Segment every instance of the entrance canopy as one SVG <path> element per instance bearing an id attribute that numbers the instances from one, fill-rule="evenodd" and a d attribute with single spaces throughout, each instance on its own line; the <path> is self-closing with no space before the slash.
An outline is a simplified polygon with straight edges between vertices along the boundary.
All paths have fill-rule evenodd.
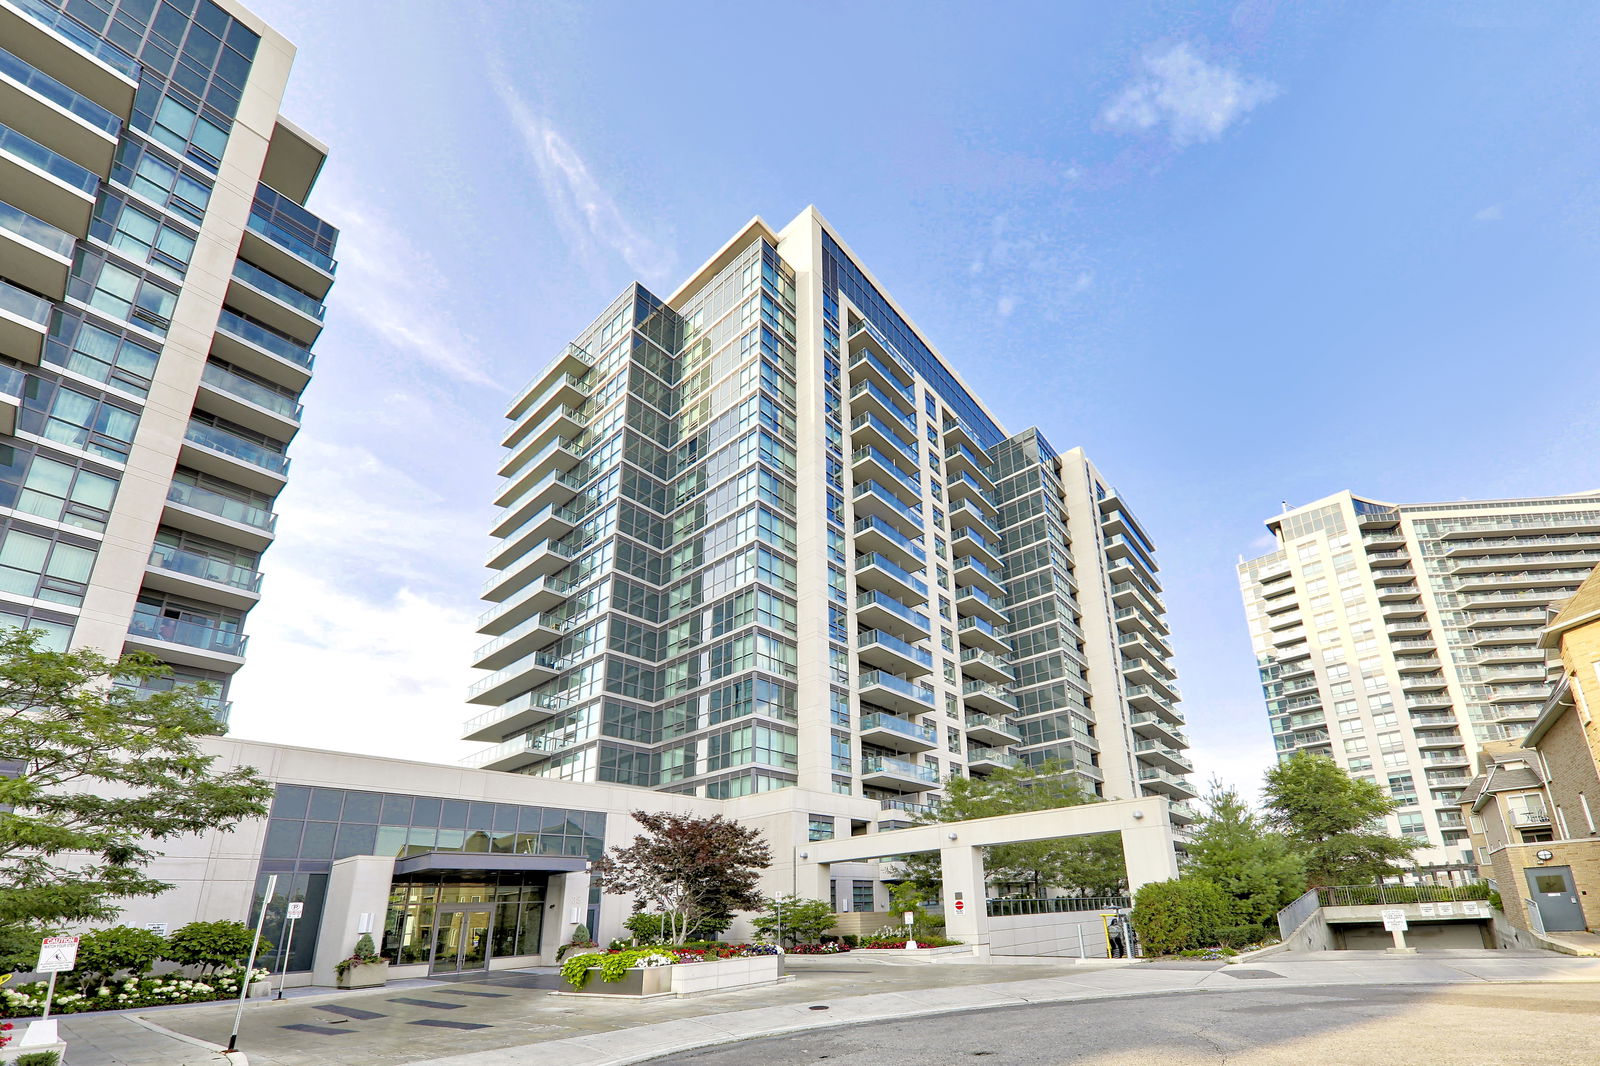
<path id="1" fill-rule="evenodd" d="M 407 856 L 396 860 L 393 873 L 395 878 L 433 874 L 505 872 L 536 872 L 561 873 L 582 871 L 587 868 L 588 859 L 581 856 L 559 856 L 480 852 L 432 851 Z"/>

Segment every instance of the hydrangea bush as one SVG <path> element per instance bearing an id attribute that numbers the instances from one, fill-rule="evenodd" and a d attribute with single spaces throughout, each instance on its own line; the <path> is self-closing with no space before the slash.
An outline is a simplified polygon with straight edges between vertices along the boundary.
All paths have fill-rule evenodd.
<path id="1" fill-rule="evenodd" d="M 236 998 L 240 992 L 240 980 L 245 971 L 240 968 L 215 972 L 202 979 L 186 978 L 179 974 L 115 980 L 101 986 L 94 992 L 64 991 L 59 987 L 52 1002 L 52 1013 L 65 1014 L 203 1002 Z M 0 987 L 0 1017 L 34 1017 L 42 1012 L 48 985 L 44 981 L 25 985 Z M 271 971 L 257 967 L 252 973 L 251 981 L 268 980 Z"/>

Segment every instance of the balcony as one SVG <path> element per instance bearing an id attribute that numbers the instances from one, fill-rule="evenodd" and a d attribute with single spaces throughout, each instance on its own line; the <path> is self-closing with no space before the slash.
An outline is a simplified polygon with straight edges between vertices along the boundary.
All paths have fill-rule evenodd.
<path id="1" fill-rule="evenodd" d="M 316 340 L 322 329 L 325 313 L 324 305 L 317 299 L 244 260 L 235 260 L 231 279 L 225 297 L 227 303 L 304 345 L 309 345 Z"/>
<path id="2" fill-rule="evenodd" d="M 889 523 L 875 516 L 860 518 L 855 524 L 854 529 L 857 550 L 876 551 L 894 560 L 902 567 L 909 570 L 921 570 L 925 568 L 926 556 L 924 549 Z"/>
<path id="3" fill-rule="evenodd" d="M 257 491 L 274 494 L 281 489 L 287 478 L 290 461 L 283 453 L 215 426 L 190 421 L 180 453 L 180 461 L 185 466 L 229 480 Z"/>
<path id="4" fill-rule="evenodd" d="M 1153 640 L 1162 640 L 1169 635 L 1169 629 L 1162 620 L 1136 608 L 1124 608 L 1114 611 L 1113 618 L 1121 632 L 1137 632 Z M 1279 647 L 1305 640 L 1305 632 L 1302 628 L 1274 635 L 1273 645 Z"/>
<path id="5" fill-rule="evenodd" d="M 985 491 L 993 491 L 994 485 L 987 471 L 989 459 L 965 445 L 958 443 L 945 451 L 945 466 L 951 473 L 969 475 L 976 480 Z"/>
<path id="6" fill-rule="evenodd" d="M 479 679 L 470 687 L 467 702 L 473 704 L 498 705 L 519 694 L 551 680 L 560 673 L 560 668 L 544 650 L 572 628 L 571 620 L 555 619 L 548 615 L 539 615 L 485 647 L 491 649 L 485 658 L 496 658 L 495 651 L 524 650 L 522 657 Z M 552 712 L 565 707 L 565 697 L 547 695 L 543 698 Z"/>
<path id="7" fill-rule="evenodd" d="M 1452 751 L 1426 752 L 1421 757 L 1421 762 L 1430 767 L 1461 766 L 1469 766 L 1470 760 L 1464 750 L 1457 749 Z"/>
<path id="8" fill-rule="evenodd" d="M 977 559 L 993 571 L 1000 572 L 1002 565 L 999 555 L 999 537 L 990 538 L 972 526 L 953 528 L 951 547 L 955 555 L 973 557 Z"/>
<path id="9" fill-rule="evenodd" d="M 474 663 L 481 669 L 502 669 L 516 659 L 548 647 L 583 623 L 580 617 L 563 617 L 548 611 L 530 613 L 518 612 L 513 622 L 504 615 L 496 616 L 492 620 L 503 623 L 492 628 L 485 625 L 485 632 L 498 634 L 495 638 L 481 646 L 477 651 Z"/>
<path id="10" fill-rule="evenodd" d="M 938 747 L 938 732 L 934 727 L 921 725 L 892 715 L 880 713 L 863 714 L 860 720 L 860 737 L 863 742 L 901 752 L 914 753 L 932 750 Z"/>
<path id="11" fill-rule="evenodd" d="M 536 419 L 540 416 L 533 412 L 533 406 L 544 402 L 550 390 L 549 380 L 553 377 L 563 375 L 582 377 L 588 374 L 593 368 L 595 360 L 585 349 L 569 343 L 561 352 L 541 369 L 518 393 L 506 416 L 521 423 L 530 417 Z M 510 447 L 515 442 L 505 442 L 504 446 Z"/>
<path id="12" fill-rule="evenodd" d="M 1410 673 L 1436 671 L 1442 669 L 1443 661 L 1436 656 L 1427 656 L 1425 657 L 1396 657 L 1396 668 L 1401 674 Z"/>
<path id="13" fill-rule="evenodd" d="M 948 472 L 946 488 L 949 499 L 953 502 L 964 502 L 972 504 L 992 519 L 997 513 L 996 505 L 990 497 L 987 489 L 968 473 L 963 472 Z"/>
<path id="14" fill-rule="evenodd" d="M 137 61 L 108 41 L 98 37 L 43 0 L 8 0 L 0 5 L 0 38 L 15 55 L 61 82 L 77 87 L 98 105 L 119 116 L 127 116 L 131 110 L 140 69 Z"/>
<path id="15" fill-rule="evenodd" d="M 1155 688 L 1148 686 L 1129 686 L 1126 691 L 1128 703 L 1132 708 L 1177 717 L 1177 711 L 1170 701 Z"/>
<path id="16" fill-rule="evenodd" d="M 564 438 L 558 438 L 548 442 L 541 451 L 524 462 L 516 477 L 505 480 L 494 501 L 495 505 L 504 508 L 516 501 L 541 481 L 548 478 L 554 473 L 570 472 L 581 464 L 581 450 L 574 441 Z"/>
<path id="17" fill-rule="evenodd" d="M 1543 827 L 1551 824 L 1551 819 L 1547 809 L 1541 808 L 1520 809 L 1512 808 L 1508 810 L 1509 822 L 1516 827 Z"/>
<path id="18" fill-rule="evenodd" d="M 86 96 L 27 62 L 12 52 L 0 46 L 0 110 L 14 129 L 60 153 L 86 169 L 99 173 L 109 171 L 122 123 L 120 118 Z"/>
<path id="19" fill-rule="evenodd" d="M 1188 744 L 1186 736 L 1172 719 L 1178 716 L 1170 716 L 1147 711 L 1133 713 L 1130 717 L 1130 723 L 1136 735 L 1162 741 L 1175 748 L 1187 748 Z"/>
<path id="20" fill-rule="evenodd" d="M 1194 769 L 1192 762 L 1179 750 L 1156 741 L 1156 740 L 1136 740 L 1134 747 L 1136 757 L 1139 762 L 1178 774 L 1192 773 Z"/>
<path id="21" fill-rule="evenodd" d="M 552 504 L 536 512 L 503 538 L 491 551 L 486 561 L 487 566 L 494 569 L 503 569 L 525 554 L 541 541 L 560 538 L 573 531 L 582 522 L 582 512 L 574 507 Z"/>
<path id="22" fill-rule="evenodd" d="M 852 381 L 872 380 L 883 389 L 903 398 L 907 406 L 915 404 L 912 389 L 914 375 L 891 356 L 880 357 L 879 353 L 866 346 L 859 347 L 852 343 L 850 374 Z"/>
<path id="23" fill-rule="evenodd" d="M 861 380 L 851 388 L 848 395 L 852 414 L 857 415 L 868 413 L 874 414 L 890 423 L 902 427 L 906 433 L 915 434 L 915 420 L 914 407 L 901 396 L 884 390 L 871 380 Z"/>
<path id="24" fill-rule="evenodd" d="M 563 698 L 529 691 L 514 697 L 501 705 L 465 721 L 462 728 L 462 739 L 468 741 L 496 741 L 509 735 L 515 735 L 551 718 L 566 708 Z"/>
<path id="25" fill-rule="evenodd" d="M 955 602 L 958 614 L 982 618 L 997 626 L 1004 625 L 1009 620 L 1005 610 L 1004 598 L 992 596 L 980 588 L 971 586 L 957 586 Z"/>
<path id="26" fill-rule="evenodd" d="M 274 221 L 259 204 L 253 204 L 240 245 L 240 256 L 319 299 L 325 298 L 332 284 L 337 265 L 333 258 L 315 247 L 301 236 Z"/>
<path id="27" fill-rule="evenodd" d="M 1138 607 L 1153 615 L 1159 616 L 1165 613 L 1164 602 L 1139 581 L 1124 581 L 1111 584 L 1111 596 L 1113 604 L 1119 607 Z M 1298 623 L 1303 619 L 1299 611 L 1273 617 L 1269 616 L 1268 623 L 1269 629 L 1281 629 Z"/>
<path id="28" fill-rule="evenodd" d="M 135 650 L 147 651 L 174 665 L 231 671 L 242 665 L 248 639 L 234 628 L 223 628 L 218 625 L 167 617 L 159 609 L 138 604 L 130 620 L 126 643 Z"/>
<path id="29" fill-rule="evenodd" d="M 522 414 L 501 441 L 502 448 L 516 448 L 534 428 L 540 425 L 555 411 L 562 408 L 581 409 L 592 395 L 594 383 L 589 373 L 562 372 L 549 379 L 540 392 L 530 398 Z"/>
<path id="30" fill-rule="evenodd" d="M 1014 672 L 1008 663 L 990 652 L 977 648 L 967 648 L 962 651 L 960 658 L 960 670 L 967 677 L 995 682 L 1002 684 L 1012 684 L 1015 680 Z"/>
<path id="31" fill-rule="evenodd" d="M 1181 801 L 1197 798 L 1198 791 L 1185 779 L 1164 769 L 1148 766 L 1140 766 L 1138 773 L 1139 784 L 1148 791 Z"/>
<path id="32" fill-rule="evenodd" d="M 962 689 L 964 704 L 968 709 L 995 714 L 1014 714 L 1017 710 L 1016 700 L 1009 692 L 988 681 L 976 680 L 966 682 Z"/>
<path id="33" fill-rule="evenodd" d="M 1462 735 L 1457 729 L 1451 728 L 1425 732 L 1419 731 L 1415 733 L 1416 741 L 1420 748 L 1459 746 L 1463 741 Z"/>
<path id="34" fill-rule="evenodd" d="M 39 365 L 49 328 L 51 303 L 0 279 L 0 353 L 30 365 Z"/>
<path id="35" fill-rule="evenodd" d="M 892 491 L 871 480 L 857 484 L 853 498 L 854 511 L 858 520 L 863 517 L 879 517 L 908 537 L 920 536 L 923 529 L 923 519 L 920 508 L 914 510 L 900 501 Z"/>
<path id="36" fill-rule="evenodd" d="M 1018 745 L 1022 742 L 1021 731 L 1008 720 L 988 714 L 969 711 L 965 720 L 965 725 L 968 742 L 992 746 Z"/>
<path id="37" fill-rule="evenodd" d="M 465 758 L 461 763 L 470 768 L 509 771 L 516 771 L 536 764 L 572 749 L 584 742 L 574 735 L 564 734 L 550 737 L 517 737 Z"/>
<path id="38" fill-rule="evenodd" d="M 161 519 L 164 524 L 258 551 L 264 550 L 274 539 L 276 515 L 269 510 L 196 485 L 175 481 L 168 487 L 167 504 Z"/>
<path id="39" fill-rule="evenodd" d="M 922 492 L 914 471 L 907 472 L 901 464 L 909 465 L 909 461 L 902 458 L 898 464 L 891 455 L 872 445 L 866 445 L 856 449 L 852 457 L 852 473 L 856 481 L 876 481 L 889 489 L 908 505 L 916 505 L 922 500 Z"/>
<path id="40" fill-rule="evenodd" d="M 865 626 L 886 631 L 905 640 L 912 641 L 926 638 L 931 631 L 928 617 L 881 591 L 872 591 L 858 595 L 856 602 L 858 622 Z"/>
<path id="41" fill-rule="evenodd" d="M 1014 755 L 994 748 L 978 747 L 968 749 L 967 764 L 969 772 L 981 775 L 992 773 L 1000 769 L 1019 769 L 1023 764 L 1021 759 Z"/>
<path id="42" fill-rule="evenodd" d="M 984 619 L 975 617 L 968 617 L 960 620 L 958 627 L 958 637 L 963 647 L 983 649 L 999 655 L 1009 654 L 1011 650 L 1009 644 L 996 627 Z"/>
<path id="43" fill-rule="evenodd" d="M 11 279 L 35 291 L 56 299 L 64 297 L 75 244 L 72 235 L 8 203 L 0 201 L 0 275 Z"/>
<path id="44" fill-rule="evenodd" d="M 241 610 L 247 610 L 259 600 L 261 574 L 253 569 L 217 560 L 201 554 L 158 543 L 154 547 L 149 558 L 144 583 L 145 587 L 174 593 Z"/>
<path id="45" fill-rule="evenodd" d="M 1396 636 L 1411 636 L 1426 633 L 1430 630 L 1430 625 L 1424 616 L 1414 618 L 1391 621 L 1386 623 L 1385 630 L 1389 633 Z"/>
<path id="46" fill-rule="evenodd" d="M 86 237 L 99 183 L 98 175 L 9 126 L 0 124 L 0 198 L 50 225 L 79 237 Z"/>
<path id="47" fill-rule="evenodd" d="M 935 708 L 935 696 L 932 688 L 880 670 L 870 670 L 861 672 L 858 682 L 858 690 L 861 700 L 886 709 L 903 713 L 925 713 Z"/>
<path id="48" fill-rule="evenodd" d="M 503 634 L 538 612 L 552 610 L 565 602 L 583 583 L 562 573 L 539 577 L 524 587 L 521 591 L 483 611 L 479 617 L 479 632 L 488 635 Z"/>
<path id="49" fill-rule="evenodd" d="M 964 445 L 971 449 L 982 453 L 982 445 L 977 436 L 964 421 L 959 416 L 945 419 L 942 429 L 947 449 L 959 445 Z"/>
<path id="50" fill-rule="evenodd" d="M 897 452 L 904 455 L 913 465 L 919 465 L 918 449 L 914 440 L 905 436 L 902 430 L 897 430 L 888 422 L 871 413 L 864 413 L 852 419 L 850 429 L 851 446 L 873 445 L 892 453 Z"/>
<path id="51" fill-rule="evenodd" d="M 1004 596 L 1005 590 L 999 569 L 990 567 L 980 559 L 969 555 L 956 556 L 954 563 L 956 584 L 977 587 L 994 597 Z"/>
<path id="52" fill-rule="evenodd" d="M 547 507 L 568 504 L 580 493 L 589 476 L 588 471 L 581 467 L 571 471 L 550 470 L 535 484 L 506 506 L 496 515 L 490 536 L 503 539 L 534 514 Z"/>
<path id="53" fill-rule="evenodd" d="M 875 755 L 863 756 L 861 778 L 863 785 L 906 793 L 928 791 L 939 787 L 939 778 L 936 769 L 905 760 Z"/>
<path id="54" fill-rule="evenodd" d="M 950 508 L 949 520 L 953 532 L 963 527 L 974 528 L 982 535 L 986 543 L 995 544 L 1001 543 L 1000 535 L 994 525 L 994 521 L 990 516 L 986 516 L 969 502 L 964 501 Z"/>
<path id="55" fill-rule="evenodd" d="M 289 438 L 298 430 L 304 407 L 294 398 L 208 360 L 202 370 L 201 386 L 204 391 L 203 409 L 267 436 Z"/>
<path id="56" fill-rule="evenodd" d="M 1331 738 L 1328 730 L 1324 729 L 1303 730 L 1274 737 L 1275 749 L 1280 752 L 1286 752 L 1328 744 Z"/>
<path id="57" fill-rule="evenodd" d="M 8 435 L 15 434 L 26 388 L 26 374 L 17 368 L 6 366 L 0 366 L 0 433 Z"/>
<path id="58" fill-rule="evenodd" d="M 308 346 L 223 308 L 220 313 L 211 350 L 228 362 L 248 370 L 264 378 L 298 391 L 309 381 L 315 358 Z"/>
<path id="59" fill-rule="evenodd" d="M 919 677 L 931 673 L 933 668 L 933 657 L 930 651 L 912 644 L 890 633 L 878 630 L 867 630 L 857 636 L 857 656 L 863 663 L 909 677 Z"/>
<path id="60" fill-rule="evenodd" d="M 567 566 L 583 552 L 583 548 L 565 544 L 558 540 L 546 539 L 535 544 L 511 567 L 494 573 L 484 582 L 482 598 L 497 602 L 508 598 L 537 578 L 553 575 Z"/>
<path id="61" fill-rule="evenodd" d="M 564 405 L 555 405 L 541 421 L 527 431 L 518 445 L 503 461 L 497 472 L 502 477 L 512 476 L 554 440 L 577 438 L 589 420 L 579 409 Z"/>

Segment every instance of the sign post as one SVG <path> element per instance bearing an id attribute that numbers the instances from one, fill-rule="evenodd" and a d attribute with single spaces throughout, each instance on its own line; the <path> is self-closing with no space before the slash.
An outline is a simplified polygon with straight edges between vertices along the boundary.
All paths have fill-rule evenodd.
<path id="1" fill-rule="evenodd" d="M 42 940 L 35 971 L 49 974 L 47 993 L 40 1020 L 30 1024 L 18 1045 L 25 1046 L 57 1043 L 56 1021 L 50 1015 L 58 973 L 71 971 L 75 968 L 76 958 L 80 937 L 66 936 L 47 937 Z"/>
<path id="2" fill-rule="evenodd" d="M 1393 934 L 1394 946 L 1386 950 L 1386 953 L 1397 954 L 1415 954 L 1417 949 L 1406 946 L 1405 933 L 1408 928 L 1407 916 L 1402 909 L 1388 909 L 1381 912 L 1385 930 Z"/>
<path id="3" fill-rule="evenodd" d="M 287 922 L 287 928 L 283 938 L 284 943 L 280 951 L 280 983 L 276 998 L 282 1000 L 286 984 L 288 956 L 292 942 L 295 922 L 303 915 L 304 901 L 292 901 L 287 904 L 286 916 Z"/>
<path id="4" fill-rule="evenodd" d="M 226 1053 L 235 1052 L 245 1001 L 253 972 L 268 908 L 275 894 L 278 875 L 272 874 L 268 878 L 262 900 L 248 961 L 244 972 L 241 976 L 239 999 Z"/>

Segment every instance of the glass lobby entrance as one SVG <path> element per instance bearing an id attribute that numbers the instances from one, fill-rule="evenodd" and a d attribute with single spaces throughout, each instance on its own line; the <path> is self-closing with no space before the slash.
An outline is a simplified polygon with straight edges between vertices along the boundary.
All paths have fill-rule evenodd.
<path id="1" fill-rule="evenodd" d="M 392 887 L 381 954 L 398 964 L 426 964 L 431 975 L 486 970 L 494 958 L 538 954 L 547 876 L 544 872 L 515 875 L 488 873 L 469 879 L 437 878 L 397 881 Z"/>

